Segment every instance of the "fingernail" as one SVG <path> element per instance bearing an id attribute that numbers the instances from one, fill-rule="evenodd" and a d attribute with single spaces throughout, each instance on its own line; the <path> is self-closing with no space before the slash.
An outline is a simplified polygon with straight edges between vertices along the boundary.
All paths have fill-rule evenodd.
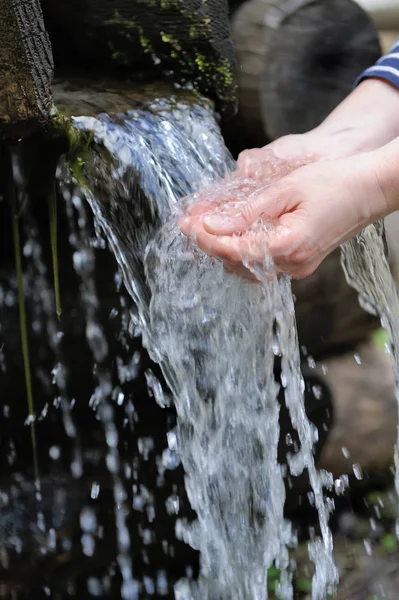
<path id="1" fill-rule="evenodd" d="M 224 229 L 230 225 L 231 225 L 231 219 L 223 215 L 219 214 L 211 214 L 203 217 L 203 222 L 207 229 L 213 231 L 217 232 L 219 230 Z"/>
<path id="2" fill-rule="evenodd" d="M 178 225 L 180 229 L 185 235 L 189 235 L 190 232 L 192 228 L 191 218 L 189 217 L 183 217 L 178 220 Z"/>

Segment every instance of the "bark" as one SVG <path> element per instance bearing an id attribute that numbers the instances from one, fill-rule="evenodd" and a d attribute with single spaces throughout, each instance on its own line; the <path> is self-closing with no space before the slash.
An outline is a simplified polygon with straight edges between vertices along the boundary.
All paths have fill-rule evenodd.
<path id="1" fill-rule="evenodd" d="M 0 109 L 0 130 L 3 134 L 18 135 L 24 134 L 46 121 L 49 117 L 52 102 L 51 89 L 51 82 L 53 71 L 53 65 L 51 47 L 44 25 L 39 0 L 0 0 Z"/>

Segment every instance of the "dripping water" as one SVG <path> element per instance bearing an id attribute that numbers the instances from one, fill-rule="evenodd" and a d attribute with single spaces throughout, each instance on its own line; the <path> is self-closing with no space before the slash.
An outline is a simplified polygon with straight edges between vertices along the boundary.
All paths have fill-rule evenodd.
<path id="1" fill-rule="evenodd" d="M 107 469 L 111 476 L 113 485 L 114 511 L 118 550 L 117 560 L 122 578 L 122 586 L 120 591 L 122 600 L 135 600 L 139 598 L 139 582 L 135 580 L 132 570 L 132 563 L 130 547 L 131 543 L 130 536 L 125 517 L 128 512 L 126 506 L 126 494 L 121 474 L 122 468 L 118 447 L 119 442 L 112 400 L 113 391 L 112 376 L 106 361 L 109 352 L 107 340 L 98 316 L 99 299 L 96 288 L 95 275 L 95 253 L 91 243 L 90 231 L 87 225 L 89 221 L 85 205 L 77 192 L 70 195 L 64 188 L 64 195 L 67 199 L 67 209 L 71 230 L 75 234 L 70 237 L 74 250 L 73 261 L 76 272 L 80 279 L 80 292 L 83 306 L 86 316 L 86 339 L 93 355 L 95 367 L 95 373 L 98 384 L 90 400 L 90 404 L 97 413 L 103 425 L 106 443 L 108 448 L 105 460 Z M 92 535 L 95 529 L 94 525 L 82 535 L 82 543 L 88 545 L 89 554 L 93 552 L 94 539 Z M 88 508 L 85 513 L 91 514 Z M 77 218 L 73 218 L 76 210 Z M 83 522 L 87 521 L 83 514 Z"/>

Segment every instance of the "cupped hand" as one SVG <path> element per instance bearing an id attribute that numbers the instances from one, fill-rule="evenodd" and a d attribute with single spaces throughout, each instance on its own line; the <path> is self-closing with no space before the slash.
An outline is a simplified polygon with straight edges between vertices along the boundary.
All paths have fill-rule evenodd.
<path id="1" fill-rule="evenodd" d="M 288 160 L 272 159 L 263 149 L 263 159 L 256 158 L 254 151 L 243 156 L 236 173 L 220 185 L 209 189 L 188 210 L 188 214 L 179 221 L 182 232 L 192 238 L 203 251 L 224 261 L 227 268 L 242 275 L 253 274 L 255 266 L 263 266 L 266 245 L 278 270 L 299 279 L 310 275 L 330 252 L 370 223 L 386 213 L 386 201 L 374 172 L 372 153 L 336 160 L 323 160 L 302 166 L 306 160 L 298 158 Z"/>

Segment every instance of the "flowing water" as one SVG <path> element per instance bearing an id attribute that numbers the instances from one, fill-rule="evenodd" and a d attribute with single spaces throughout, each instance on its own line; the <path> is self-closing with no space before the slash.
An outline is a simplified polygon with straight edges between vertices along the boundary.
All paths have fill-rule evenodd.
<path id="1" fill-rule="evenodd" d="M 342 265 L 349 284 L 358 292 L 360 303 L 365 310 L 380 317 L 382 327 L 388 332 L 390 341 L 389 351 L 391 355 L 394 376 L 395 390 L 399 408 L 399 292 L 390 270 L 383 224 L 379 222 L 366 228 L 355 238 L 342 245 Z M 395 487 L 399 499 L 399 426 L 398 428 L 398 438 L 395 450 Z M 397 525 L 397 534 L 399 537 L 399 519 Z"/>
<path id="2" fill-rule="evenodd" d="M 90 596 L 107 594 L 112 577 L 118 581 L 120 598 L 135 600 L 143 595 L 168 595 L 167 573 L 161 569 L 149 575 L 146 570 L 151 563 L 152 524 L 164 517 L 156 497 L 165 484 L 168 472 L 184 467 L 186 492 L 197 519 L 180 518 L 180 493 L 174 483 L 167 493 L 165 513 L 176 515 L 176 536 L 200 552 L 201 569 L 198 579 L 188 570 L 175 586 L 176 600 L 267 600 L 267 570 L 274 565 L 281 571 L 276 593 L 281 600 L 292 600 L 295 565 L 290 552 L 297 545 L 296 533 L 284 512 L 286 478 L 306 472 L 312 489 L 310 499 L 318 514 L 319 525 L 309 541 L 309 555 L 314 564 L 312 600 L 325 600 L 334 591 L 338 577 L 333 558 L 333 544 L 328 522 L 334 504 L 327 495 L 333 484 L 331 474 L 315 469 L 314 450 L 318 432 L 306 416 L 293 300 L 289 278 L 278 278 L 260 234 L 272 225 L 257 221 L 249 238 L 246 265 L 256 282 L 225 272 L 220 262 L 205 255 L 181 234 L 176 222 L 200 196 L 210 211 L 215 207 L 218 181 L 227 176 L 223 201 L 239 205 L 258 183 L 250 179 L 239 182 L 231 174 L 236 165 L 225 148 L 210 102 L 180 98 L 143 103 L 127 114 L 74 118 L 74 126 L 92 137 L 82 170 L 74 180 L 67 165 L 60 165 L 57 176 L 67 218 L 68 238 L 79 295 L 78 311 L 85 325 L 85 340 L 91 356 L 83 376 L 93 376 L 94 387 L 86 402 L 96 421 L 94 440 L 101 434 L 104 442 L 95 460 L 87 426 L 80 427 L 62 345 L 68 333 L 56 316 L 55 299 L 39 227 L 28 210 L 16 218 L 23 241 L 24 289 L 31 302 L 31 330 L 49 345 L 51 356 L 34 375 L 54 394 L 53 406 L 37 404 L 35 416 L 30 408 L 26 424 L 33 431 L 35 473 L 31 481 L 20 474 L 0 487 L 0 568 L 6 571 L 15 556 L 43 556 L 70 552 L 77 534 L 68 531 L 77 515 L 82 556 L 91 558 L 108 542 L 103 523 L 114 529 L 117 574 L 114 568 L 86 581 Z M 357 290 L 363 309 L 378 315 L 390 335 L 396 390 L 399 403 L 399 297 L 386 257 L 382 224 L 376 223 L 342 246 L 342 263 L 349 283 Z M 156 449 L 150 423 L 149 434 L 140 436 L 135 401 L 129 394 L 135 387 L 141 359 L 129 344 L 140 336 L 153 361 L 160 366 L 167 387 L 153 369 L 145 369 L 146 388 L 161 407 L 168 411 L 172 400 L 177 416 L 176 427 L 169 427 L 165 446 L 158 447 L 153 486 L 141 481 L 140 461 L 147 462 Z M 134 303 L 110 307 L 110 320 L 121 314 L 120 344 L 125 347 L 126 362 L 114 354 L 101 317 L 103 297 L 97 285 L 97 251 L 105 252 L 108 244 L 118 262 L 117 287 L 123 282 Z M 278 461 L 279 421 L 282 396 L 300 444 L 292 444 L 287 467 Z M 48 472 L 42 475 L 43 447 L 55 464 L 64 457 L 70 471 L 61 477 L 58 470 L 55 489 Z M 15 277 L 0 287 L 0 309 L 17 306 L 18 287 Z M 12 169 L 19 206 L 24 205 L 23 166 L 18 150 L 12 156 Z M 61 425 L 52 436 L 65 435 L 69 450 L 55 442 L 47 449 L 45 435 L 58 413 Z M 271 155 L 261 177 L 277 178 L 289 167 Z M 113 514 L 101 515 L 95 504 L 108 484 Z M 89 503 L 83 492 L 74 489 L 95 463 L 94 474 L 89 476 Z M 6 453 L 10 468 L 18 461 L 11 437 Z M 137 536 L 141 536 L 143 576 L 138 576 Z M 134 535 L 131 518 L 132 510 L 145 515 Z M 395 452 L 396 488 L 399 496 L 399 441 Z M 162 539 L 166 554 L 174 556 L 177 546 Z M 0 346 L 0 372 L 6 372 L 7 364 Z M 96 232 L 92 232 L 87 201 L 94 215 Z M 3 405 L 5 423 L 15 407 Z M 99 474 L 101 461 L 107 473 L 107 483 Z M 131 439 L 136 441 L 140 460 L 133 453 Z M 260 252 L 263 260 L 255 264 L 252 258 Z M 68 595 L 75 595 L 74 586 L 68 583 Z M 64 303 L 56 285 L 57 304 Z M 56 242 L 52 225 L 51 244 Z"/>
<path id="3" fill-rule="evenodd" d="M 68 333 L 56 317 L 54 297 L 38 226 L 28 211 L 17 220 L 22 223 L 25 294 L 31 299 L 31 330 L 51 349 L 51 356 L 35 374 L 47 390 L 54 388 L 53 406 L 36 404 L 36 416 L 29 414 L 26 424 L 38 429 L 36 471 L 33 483 L 20 475 L 1 485 L 0 566 L 6 572 L 15 554 L 23 561 L 26 556 L 50 557 L 58 550 L 63 557 L 71 551 L 76 533 L 68 533 L 77 514 L 82 557 L 91 557 L 109 541 L 103 526 L 114 528 L 120 597 L 134 600 L 142 595 L 168 595 L 167 573 L 162 570 L 137 578 L 137 535 L 143 540 L 143 565 L 151 564 L 152 523 L 164 517 L 154 493 L 165 485 L 167 471 L 184 464 L 186 490 L 197 519 L 192 523 L 183 518 L 176 520 L 176 535 L 201 552 L 201 573 L 195 581 L 190 572 L 175 585 L 176 600 L 262 600 L 267 598 L 267 569 L 274 565 L 282 572 L 276 594 L 283 600 L 294 598 L 292 579 L 295 567 L 290 555 L 298 540 L 290 522 L 284 516 L 286 467 L 278 462 L 280 400 L 283 395 L 300 443 L 288 457 L 288 470 L 293 477 L 306 470 L 312 489 L 311 499 L 319 516 L 319 527 L 309 542 L 309 554 L 314 564 L 312 600 L 325 600 L 338 582 L 328 518 L 333 505 L 327 494 L 333 483 L 330 474 L 317 471 L 312 453 L 318 432 L 306 417 L 293 300 L 288 278 L 277 278 L 266 247 L 261 246 L 262 262 L 254 266 L 251 255 L 259 250 L 260 230 L 271 225 L 259 221 L 254 229 L 246 262 L 257 283 L 226 273 L 219 262 L 204 255 L 182 236 L 176 220 L 196 200 L 199 189 L 212 209 L 216 188 L 206 189 L 234 170 L 234 162 L 226 150 L 210 103 L 179 99 L 149 102 L 123 115 L 74 118 L 74 126 L 93 135 L 78 184 L 64 164 L 57 174 L 68 220 L 68 235 L 79 292 L 78 314 L 85 320 L 85 336 L 90 356 L 83 377 L 94 375 L 94 388 L 86 401 L 96 420 L 88 421 L 99 436 L 98 422 L 105 442 L 100 453 L 93 450 L 87 425 L 80 429 L 63 349 Z M 390 335 L 397 393 L 399 401 L 399 297 L 385 255 L 382 227 L 377 223 L 343 246 L 343 267 L 364 308 L 378 316 Z M 172 396 L 177 415 L 177 426 L 168 430 L 166 447 L 159 447 L 153 486 L 141 481 L 140 460 L 146 462 L 154 452 L 155 438 L 137 433 L 139 425 L 134 402 L 125 392 L 131 382 L 134 390 L 141 359 L 129 344 L 140 335 L 154 362 L 159 364 Z M 103 297 L 97 287 L 97 253 L 106 249 L 106 241 L 116 257 L 133 305 L 129 315 L 126 302 L 111 308 L 110 319 L 121 313 L 120 341 L 128 357 L 114 356 L 101 319 Z M 149 392 L 166 411 L 170 404 L 170 394 L 151 368 L 144 371 Z M 116 570 L 100 568 L 101 575 L 88 578 L 87 589 L 91 596 L 107 594 Z M 17 305 L 17 282 L 6 277 L 0 288 L 2 316 Z M 113 514 L 100 521 L 97 503 L 104 495 L 100 461 L 108 472 Z M 54 464 L 64 458 L 70 472 L 61 478 L 56 469 L 56 488 L 48 474 L 42 475 L 43 447 Z M 240 201 L 257 183 L 249 179 L 240 187 L 232 176 L 227 188 L 227 201 Z M 69 450 L 57 442 L 62 430 L 55 428 L 55 443 L 46 448 L 46 437 L 58 411 Z M 180 515 L 178 489 L 173 485 L 165 502 L 167 514 Z M 94 474 L 89 477 L 90 504 L 74 489 L 94 464 Z M 17 152 L 12 158 L 16 189 L 21 189 L 23 169 Z M 269 178 L 277 177 L 287 166 L 271 157 L 267 167 Z M 11 469 L 19 462 L 12 437 L 4 455 Z M 133 535 L 131 509 L 146 516 Z M 95 217 L 97 236 L 92 235 L 85 198 Z M 0 346 L 0 373 L 7 373 L 7 357 Z M 5 429 L 11 412 L 19 407 L 3 405 Z M 396 449 L 396 486 L 399 495 L 399 443 Z M 174 556 L 176 545 L 162 541 L 166 553 Z M 140 461 L 129 444 L 132 438 L 137 442 Z M 67 583 L 67 595 L 75 595 L 74 585 Z"/>
<path id="4" fill-rule="evenodd" d="M 284 471 L 277 459 L 279 432 L 279 394 L 281 389 L 300 442 L 300 448 L 289 457 L 289 470 L 294 477 L 307 469 L 320 522 L 320 533 L 308 545 L 315 568 L 312 592 L 313 600 L 323 600 L 335 588 L 337 573 L 332 556 L 332 536 L 327 524 L 332 503 L 324 497 L 324 487 L 331 488 L 332 477 L 316 470 L 312 451 L 318 433 L 306 418 L 292 295 L 288 279 L 278 280 L 266 248 L 262 248 L 264 262 L 254 270 L 249 246 L 248 264 L 258 279 L 258 284 L 224 272 L 221 263 L 202 254 L 182 236 L 176 224 L 180 199 L 218 181 L 235 167 L 224 145 L 210 104 L 158 101 L 124 115 L 74 118 L 75 126 L 94 135 L 84 170 L 85 184 L 83 191 L 123 273 L 124 282 L 135 303 L 133 322 L 153 360 L 159 364 L 172 393 L 177 413 L 177 427 L 168 434 L 169 453 L 165 459 L 174 462 L 178 456 L 185 468 L 187 493 L 198 518 L 193 524 L 178 521 L 176 534 L 201 551 L 201 573 L 198 581 L 182 580 L 175 586 L 178 600 L 261 600 L 267 598 L 267 569 L 275 564 L 281 571 L 278 593 L 283 600 L 293 599 L 291 549 L 296 543 L 295 535 L 284 515 Z M 168 402 L 159 387 L 152 381 L 158 403 Z M 281 363 L 281 381 L 274 380 L 276 359 Z M 272 164 L 271 177 L 285 165 Z M 122 559 L 129 546 L 119 548 Z M 238 193 L 232 180 L 231 197 Z M 100 373 L 99 390 L 105 382 Z M 253 180 L 245 182 L 250 190 Z M 254 243 L 259 241 L 255 230 Z"/>

